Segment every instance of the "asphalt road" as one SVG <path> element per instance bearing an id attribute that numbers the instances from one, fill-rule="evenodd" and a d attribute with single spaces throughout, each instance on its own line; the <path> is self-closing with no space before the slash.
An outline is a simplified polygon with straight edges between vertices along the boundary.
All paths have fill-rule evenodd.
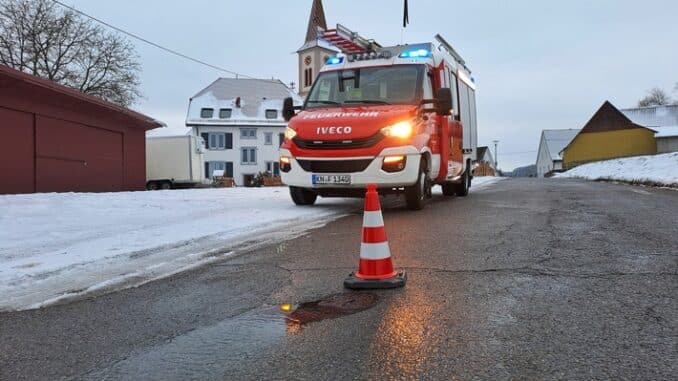
<path id="1" fill-rule="evenodd" d="M 384 217 L 396 266 L 406 269 L 410 277 L 404 289 L 348 294 L 341 285 L 346 275 L 357 266 L 361 224 L 360 214 L 338 220 L 303 237 L 247 253 L 213 265 L 136 288 L 41 310 L 0 314 L 0 380 L 44 379 L 139 380 L 285 380 L 408 379 L 423 380 L 478 379 L 675 379 L 678 369 L 678 191 L 569 180 L 509 179 L 472 194 L 468 198 L 445 199 L 438 195 L 423 212 L 411 212 L 388 199 Z M 308 302 L 341 300 L 363 311 L 342 313 Z M 287 319 L 278 306 L 292 303 L 302 324 Z"/>

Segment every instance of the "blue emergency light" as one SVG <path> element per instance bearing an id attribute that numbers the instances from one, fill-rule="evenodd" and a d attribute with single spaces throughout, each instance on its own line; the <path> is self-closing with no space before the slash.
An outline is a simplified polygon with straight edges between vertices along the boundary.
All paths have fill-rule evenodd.
<path id="1" fill-rule="evenodd" d="M 423 58 L 430 57 L 431 54 L 429 50 L 424 49 L 419 49 L 415 50 L 407 51 L 402 52 L 399 56 L 399 58 Z"/>
<path id="2" fill-rule="evenodd" d="M 344 58 L 342 57 L 330 57 L 326 62 L 326 64 L 331 65 L 338 64 L 342 63 Z"/>

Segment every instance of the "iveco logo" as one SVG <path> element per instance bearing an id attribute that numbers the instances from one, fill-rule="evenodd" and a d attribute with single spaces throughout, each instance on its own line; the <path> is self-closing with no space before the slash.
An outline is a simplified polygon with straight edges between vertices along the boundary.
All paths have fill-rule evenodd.
<path id="1" fill-rule="evenodd" d="M 352 127 L 348 126 L 345 126 L 341 127 L 318 127 L 317 130 L 317 134 L 350 134 L 352 130 Z"/>

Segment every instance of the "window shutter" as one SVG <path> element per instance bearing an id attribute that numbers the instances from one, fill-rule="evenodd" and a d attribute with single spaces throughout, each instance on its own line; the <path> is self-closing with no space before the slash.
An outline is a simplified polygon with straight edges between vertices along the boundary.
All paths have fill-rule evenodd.
<path id="1" fill-rule="evenodd" d="M 204 164 L 205 172 L 205 178 L 211 178 L 209 168 L 209 162 L 205 162 Z"/>
<path id="2" fill-rule="evenodd" d="M 232 149 L 233 147 L 233 134 L 231 133 L 226 133 L 225 135 L 226 143 L 225 148 L 228 149 Z"/>
<path id="3" fill-rule="evenodd" d="M 226 166 L 225 173 L 226 177 L 233 177 L 233 163 L 231 162 L 226 162 Z"/>
<path id="4" fill-rule="evenodd" d="M 205 147 L 207 149 L 209 149 L 209 133 L 201 133 L 201 136 L 204 141 Z"/>

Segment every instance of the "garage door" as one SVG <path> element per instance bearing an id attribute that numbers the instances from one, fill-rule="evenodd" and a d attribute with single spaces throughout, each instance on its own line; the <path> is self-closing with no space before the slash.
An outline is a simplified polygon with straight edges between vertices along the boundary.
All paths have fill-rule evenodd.
<path id="1" fill-rule="evenodd" d="M 76 123 L 38 116 L 36 120 L 36 184 L 37 192 L 90 191 L 118 191 L 123 189 L 124 176 L 123 169 L 123 137 L 121 133 L 95 128 Z"/>
<path id="2" fill-rule="evenodd" d="M 34 191 L 33 176 L 34 178 L 33 114 L 15 111 L 0 107 L 0 131 L 3 135 L 0 139 L 0 173 L 2 177 L 0 179 L 0 193 L 25 193 Z"/>

